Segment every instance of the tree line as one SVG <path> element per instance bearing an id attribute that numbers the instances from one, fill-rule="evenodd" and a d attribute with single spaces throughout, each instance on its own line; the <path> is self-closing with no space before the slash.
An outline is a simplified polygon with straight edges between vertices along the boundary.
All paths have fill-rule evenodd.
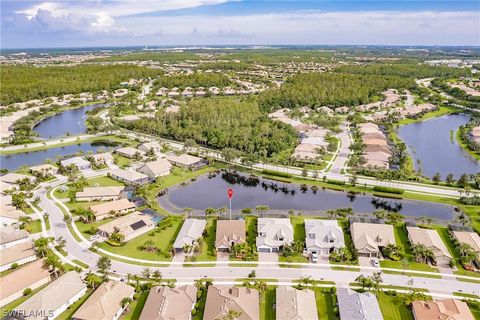
<path id="1" fill-rule="evenodd" d="M 194 88 L 198 87 L 202 87 L 206 88 L 215 86 L 216 87 L 222 87 L 231 86 L 235 84 L 226 76 L 222 74 L 210 73 L 196 73 L 189 75 L 185 75 L 163 76 L 154 81 L 156 86 L 170 88 L 177 87 L 181 89 L 185 89 L 186 87 L 190 87 Z"/>

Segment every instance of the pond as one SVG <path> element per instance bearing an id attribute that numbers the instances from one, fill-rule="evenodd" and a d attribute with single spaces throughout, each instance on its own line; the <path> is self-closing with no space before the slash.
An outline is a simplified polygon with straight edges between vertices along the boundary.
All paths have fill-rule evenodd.
<path id="1" fill-rule="evenodd" d="M 392 199 L 376 197 L 369 195 L 359 194 L 353 195 L 346 192 L 319 189 L 315 191 L 310 188 L 304 189 L 300 185 L 259 178 L 250 178 L 246 175 L 222 173 L 215 176 L 203 176 L 185 185 L 178 185 L 171 188 L 163 195 L 158 197 L 159 204 L 169 211 L 178 213 L 182 212 L 182 208 L 188 207 L 201 211 L 208 207 L 217 208 L 228 206 L 227 189 L 231 187 L 234 191 L 231 210 L 237 213 L 242 209 L 247 207 L 253 209 L 258 205 L 268 205 L 272 212 L 276 210 L 287 211 L 291 209 L 302 210 L 304 215 L 314 215 L 330 209 L 349 207 L 353 208 L 355 212 L 364 213 L 370 213 L 377 209 L 383 209 L 399 212 L 406 216 L 418 217 L 423 216 L 430 216 L 442 220 L 451 220 L 456 214 L 453 206 L 421 201 Z"/>
<path id="2" fill-rule="evenodd" d="M 470 117 L 464 114 L 453 114 L 430 119 L 425 121 L 400 126 L 397 130 L 398 135 L 405 143 L 413 160 L 414 164 L 416 170 L 420 170 L 425 175 L 431 178 L 439 171 L 443 180 L 451 172 L 457 179 L 463 174 L 477 173 L 480 172 L 480 162 L 475 159 L 459 146 L 456 139 L 456 132 L 461 125 L 465 125 L 469 121 Z"/>
<path id="3" fill-rule="evenodd" d="M 43 163 L 46 159 L 50 159 L 56 162 L 56 156 L 64 157 L 69 155 L 73 155 L 80 151 L 84 153 L 91 151 L 95 153 L 100 148 L 108 149 L 119 145 L 117 143 L 105 140 L 99 140 L 91 142 L 86 142 L 64 146 L 51 148 L 37 151 L 26 152 L 3 155 L 5 154 L 0 155 L 0 169 L 17 170 L 20 166 L 25 165 L 29 166 L 36 165 Z"/>
<path id="4" fill-rule="evenodd" d="M 61 112 L 46 118 L 37 123 L 33 128 L 40 138 L 55 138 L 65 136 L 68 134 L 72 135 L 76 135 L 85 133 L 87 129 L 86 126 L 85 121 L 87 117 L 87 111 L 103 106 L 103 104 L 93 104 L 82 107 Z"/>

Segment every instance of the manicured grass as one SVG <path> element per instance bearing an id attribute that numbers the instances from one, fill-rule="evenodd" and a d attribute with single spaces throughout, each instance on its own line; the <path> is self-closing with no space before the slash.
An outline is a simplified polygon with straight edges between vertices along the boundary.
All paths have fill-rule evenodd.
<path id="1" fill-rule="evenodd" d="M 293 227 L 294 233 L 294 240 L 296 241 L 300 241 L 304 242 L 305 240 L 305 230 L 304 217 L 291 217 L 290 219 Z"/>
<path id="2" fill-rule="evenodd" d="M 147 291 L 148 292 L 143 292 L 139 295 L 138 299 L 130 303 L 129 310 L 122 318 L 124 320 L 137 320 L 139 319 L 147 299 L 149 292 Z"/>
<path id="3" fill-rule="evenodd" d="M 201 291 L 202 292 L 200 298 L 197 298 L 197 302 L 198 306 L 196 309 L 196 312 L 194 316 L 193 315 L 193 320 L 202 320 L 203 318 L 205 308 L 207 293 L 208 289 L 206 288 L 202 288 Z"/>
<path id="4" fill-rule="evenodd" d="M 90 231 L 92 227 L 98 227 L 111 221 L 114 218 L 109 218 L 98 221 L 96 221 L 89 223 L 85 223 L 80 220 L 76 221 L 75 222 L 76 225 L 78 230 L 84 235 L 84 237 L 88 239 L 91 235 Z"/>
<path id="5" fill-rule="evenodd" d="M 454 297 L 455 296 L 459 296 L 459 297 L 475 299 L 480 299 L 480 296 L 472 294 L 465 293 L 459 292 L 453 292 Z"/>
<path id="6" fill-rule="evenodd" d="M 99 177 L 98 177 L 87 179 L 87 182 L 89 187 L 100 186 L 124 186 L 124 184 L 123 183 L 113 179 L 106 176 L 101 176 Z"/>
<path id="7" fill-rule="evenodd" d="M 414 261 L 410 261 L 409 260 L 408 265 L 405 269 L 406 270 L 412 270 L 429 272 L 433 272 L 437 273 L 439 272 L 438 268 L 431 267 L 430 265 L 422 263 L 412 262 Z M 401 261 L 383 260 L 380 261 L 380 266 L 383 268 L 404 269 L 403 268 Z M 417 275 L 420 276 L 424 276 L 422 275 Z"/>
<path id="8" fill-rule="evenodd" d="M 336 302 L 336 295 L 332 294 L 329 288 L 321 288 L 317 287 L 313 289 L 315 293 L 316 300 L 317 312 L 319 319 L 326 320 L 337 320 L 340 318 L 335 314 L 334 309 Z"/>
<path id="9" fill-rule="evenodd" d="M 246 224 L 247 242 L 250 247 L 255 248 L 256 248 L 256 242 L 257 232 L 256 225 L 257 221 L 257 217 L 253 216 L 248 216 L 244 219 L 246 220 Z"/>
<path id="10" fill-rule="evenodd" d="M 30 233 L 33 234 L 38 233 L 42 231 L 41 222 L 41 220 L 39 219 L 35 220 L 34 220 L 26 225 L 25 229 Z"/>
<path id="11" fill-rule="evenodd" d="M 59 315 L 56 319 L 61 320 L 67 320 L 71 319 L 72 316 L 81 306 L 90 296 L 94 291 L 90 289 L 88 289 L 87 293 L 78 300 L 68 307 L 64 312 Z"/>
<path id="12" fill-rule="evenodd" d="M 437 117 L 457 111 L 459 110 L 451 107 L 441 106 L 440 106 L 438 110 L 431 112 L 426 113 L 421 117 L 417 119 L 403 119 L 398 122 L 398 125 L 402 125 L 420 122 L 431 118 Z"/>
<path id="13" fill-rule="evenodd" d="M 399 295 L 393 296 L 388 295 L 383 292 L 379 291 L 377 294 L 377 296 L 380 307 L 384 320 L 414 320 L 413 315 L 408 306 L 407 306 Z"/>
<path id="14" fill-rule="evenodd" d="M 73 262 L 80 266 L 84 268 L 90 268 L 88 267 L 90 266 L 85 263 L 77 259 L 73 259 L 72 262 Z"/>
<path id="15" fill-rule="evenodd" d="M 14 309 L 38 292 L 50 284 L 50 282 L 49 282 L 32 291 L 31 294 L 27 295 L 28 296 L 23 296 L 19 298 L 0 308 L 0 315 L 6 315 L 6 314 Z"/>
<path id="16" fill-rule="evenodd" d="M 216 228 L 216 224 L 217 218 L 207 218 L 207 224 L 205 228 L 205 232 L 207 233 L 207 237 L 203 237 L 200 241 L 201 241 L 202 247 L 200 254 L 196 258 L 197 261 L 212 261 L 216 260 L 215 245 Z"/>
<path id="17" fill-rule="evenodd" d="M 110 252 L 121 255 L 134 258 L 156 261 L 170 261 L 172 258 L 166 258 L 163 254 L 159 254 L 155 252 L 151 252 L 141 251 L 139 248 L 148 240 L 152 240 L 155 244 L 155 246 L 165 252 L 169 251 L 183 223 L 183 217 L 172 217 L 174 216 L 168 218 L 172 225 L 151 235 L 153 230 L 146 233 L 127 242 L 124 246 L 114 247 L 104 242 L 99 244 L 99 247 Z"/>
<path id="18" fill-rule="evenodd" d="M 263 320 L 275 320 L 276 318 L 276 310 L 274 307 L 276 300 L 276 290 L 277 286 L 267 286 L 267 288 L 265 292 L 260 294 L 260 319 Z"/>
<path id="19" fill-rule="evenodd" d="M 115 164 L 119 167 L 122 168 L 129 166 L 132 161 L 131 159 L 124 157 L 115 153 L 114 152 L 113 156 Z"/>
<path id="20" fill-rule="evenodd" d="M 99 204 L 104 202 L 102 201 L 87 201 L 85 202 L 74 202 L 72 203 L 68 202 L 64 202 L 65 205 L 70 211 L 75 210 L 87 208 L 94 205 Z M 73 215 L 75 215 L 75 212 L 72 212 Z"/>
<path id="21" fill-rule="evenodd" d="M 308 258 L 307 258 L 300 254 L 296 254 L 289 257 L 284 257 L 283 255 L 279 255 L 279 262 L 292 262 L 305 263 L 309 262 Z M 296 267 L 298 266 L 293 266 L 281 265 L 281 267 Z M 298 267 L 300 267 L 299 265 Z"/>
<path id="22" fill-rule="evenodd" d="M 413 277 L 420 277 L 429 278 L 440 279 L 442 278 L 441 275 L 427 274 L 419 274 L 406 271 L 407 272 L 399 271 L 383 270 L 381 271 L 385 274 L 398 274 L 405 275 Z"/>

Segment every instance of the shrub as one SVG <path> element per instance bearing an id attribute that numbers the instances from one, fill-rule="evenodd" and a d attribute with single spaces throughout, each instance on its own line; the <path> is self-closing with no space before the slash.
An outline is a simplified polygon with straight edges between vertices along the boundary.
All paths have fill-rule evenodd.
<path id="1" fill-rule="evenodd" d="M 15 269 L 18 268 L 18 263 L 14 263 L 11 265 L 11 269 Z"/>
<path id="2" fill-rule="evenodd" d="M 261 172 L 264 174 L 275 176 L 286 178 L 291 178 L 292 176 L 292 175 L 288 173 L 265 169 Z"/>
<path id="3" fill-rule="evenodd" d="M 375 186 L 373 189 L 374 191 L 388 193 L 399 194 L 403 194 L 404 192 L 404 190 L 396 188 L 381 186 Z"/>
<path id="4" fill-rule="evenodd" d="M 26 288 L 25 290 L 24 288 L 23 295 L 26 296 L 27 296 L 31 294 L 32 290 L 31 288 Z"/>
<path id="5" fill-rule="evenodd" d="M 332 179 L 327 179 L 327 181 L 326 182 L 330 184 L 339 185 L 345 185 L 345 181 L 336 180 Z"/>

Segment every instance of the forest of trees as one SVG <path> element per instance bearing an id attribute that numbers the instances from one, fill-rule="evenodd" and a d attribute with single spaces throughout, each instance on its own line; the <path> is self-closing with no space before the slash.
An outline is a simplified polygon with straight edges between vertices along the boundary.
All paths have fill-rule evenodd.
<path id="1" fill-rule="evenodd" d="M 17 102 L 27 101 L 33 99 L 42 99 L 50 96 L 54 96 L 66 94 L 74 94 L 87 91 L 92 92 L 103 90 L 109 90 L 118 86 L 120 82 L 133 78 L 149 77 L 159 75 L 162 71 L 148 68 L 128 65 L 105 66 L 79 65 L 80 66 L 64 67 L 51 66 L 45 67 L 23 66 L 2 66 L 2 89 L 0 95 L 0 105 L 5 105 Z"/>
<path id="2" fill-rule="evenodd" d="M 253 65 L 242 62 L 225 62 L 218 61 L 220 62 L 212 62 L 202 63 L 197 66 L 196 69 L 201 70 L 215 70 L 234 71 L 243 71 L 252 68 L 252 66 Z"/>
<path id="3" fill-rule="evenodd" d="M 212 73 L 194 73 L 196 74 L 186 75 L 163 76 L 155 81 L 155 86 L 171 88 L 176 87 L 183 89 L 186 87 L 202 87 L 206 88 L 214 86 L 218 87 L 233 86 L 234 84 L 228 77 L 222 74 Z"/>
<path id="4" fill-rule="evenodd" d="M 458 77 L 467 76 L 471 74 L 470 70 L 465 68 L 454 68 L 443 66 L 431 66 L 423 64 L 371 64 L 367 65 L 347 65 L 339 67 L 334 70 L 337 72 L 354 74 L 395 76 L 417 78 L 444 77 Z"/>
<path id="5" fill-rule="evenodd" d="M 337 107 L 342 106 L 353 106 L 363 104 L 371 101 L 374 96 L 378 96 L 381 92 L 389 88 L 395 88 L 399 90 L 411 88 L 415 86 L 414 80 L 393 76 L 361 75 L 340 74 L 334 73 L 311 73 L 309 74 L 299 74 L 291 78 L 279 89 L 266 91 L 259 96 L 259 102 L 262 109 L 269 112 L 276 109 L 283 108 L 291 108 L 304 106 L 317 107 L 328 105 Z"/>
<path id="6" fill-rule="evenodd" d="M 277 121 L 273 121 L 261 113 L 255 100 L 243 101 L 231 99 L 206 98 L 191 101 L 188 106 L 183 106 L 178 114 L 167 114 L 160 111 L 155 119 L 145 119 L 123 124 L 128 128 L 181 141 L 193 139 L 196 143 L 218 149 L 231 148 L 250 154 L 254 154 L 260 157 L 266 157 L 278 154 L 295 146 L 298 138 L 292 127 Z"/>
<path id="7" fill-rule="evenodd" d="M 201 57 L 193 52 L 137 52 L 137 53 L 113 55 L 109 57 L 100 58 L 96 58 L 88 60 L 88 62 L 107 62 L 130 61 L 145 61 L 168 62 L 175 62 L 189 60 L 197 60 Z"/>

